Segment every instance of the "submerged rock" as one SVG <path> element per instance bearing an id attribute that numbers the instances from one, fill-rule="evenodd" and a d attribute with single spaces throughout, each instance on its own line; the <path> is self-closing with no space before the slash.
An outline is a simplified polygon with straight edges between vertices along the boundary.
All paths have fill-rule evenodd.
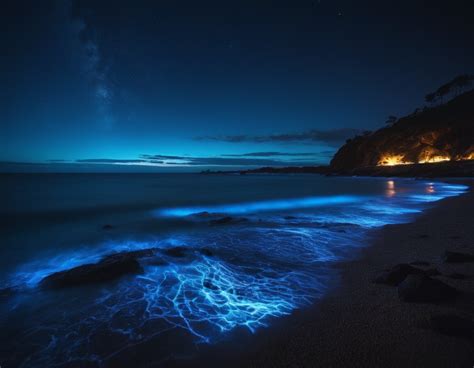
<path id="1" fill-rule="evenodd" d="M 108 281 L 118 278 L 126 274 L 137 273 L 141 271 L 141 267 L 137 259 L 153 256 L 156 252 L 155 248 L 119 253 L 106 256 L 97 263 L 81 265 L 70 269 L 54 273 L 42 279 L 40 283 L 40 287 L 51 289 L 63 288 L 68 287 Z"/>
<path id="2" fill-rule="evenodd" d="M 474 339 L 474 321 L 452 314 L 441 314 L 439 315 L 435 315 L 430 318 L 430 327 L 434 330 L 441 333 L 446 335 Z"/>
<path id="3" fill-rule="evenodd" d="M 64 271 L 54 273 L 44 278 L 40 283 L 41 287 L 54 289 L 82 285 L 92 283 L 98 283 L 115 279 L 126 274 L 139 272 L 141 269 L 140 265 L 135 258 L 123 257 L 108 257 L 95 264 L 89 264 L 83 265 Z"/>
<path id="4" fill-rule="evenodd" d="M 396 286 L 402 282 L 408 275 L 415 274 L 424 274 L 425 272 L 424 270 L 414 267 L 408 264 L 398 264 L 391 269 L 383 272 L 378 275 L 374 278 L 373 282 L 383 284 L 391 285 Z"/>
<path id="5" fill-rule="evenodd" d="M 218 225 L 227 224 L 234 221 L 234 218 L 229 216 L 226 216 L 218 219 L 212 220 L 209 222 L 213 225 Z"/>
<path id="6" fill-rule="evenodd" d="M 230 216 L 227 216 L 212 220 L 210 222 L 211 225 L 223 225 L 233 223 L 238 223 L 248 221 L 248 219 L 243 217 L 235 218 Z"/>
<path id="7" fill-rule="evenodd" d="M 190 251 L 191 250 L 187 247 L 183 246 L 175 246 L 177 247 L 169 248 L 166 249 L 162 252 L 166 255 L 172 257 L 178 258 L 182 258 L 188 255 Z"/>
<path id="8" fill-rule="evenodd" d="M 407 276 L 405 280 L 398 286 L 398 294 L 400 299 L 406 302 L 416 302 L 425 303 L 446 301 L 454 299 L 458 293 L 456 289 L 438 280 L 429 277 L 423 274 L 413 274 Z"/>
<path id="9" fill-rule="evenodd" d="M 446 251 L 443 258 L 444 262 L 449 263 L 455 263 L 470 262 L 474 262 L 474 255 L 472 254 L 464 253 L 453 251 Z"/>
<path id="10" fill-rule="evenodd" d="M 213 251 L 209 248 L 204 247 L 204 248 L 199 249 L 199 252 L 203 255 L 208 256 L 212 256 L 214 255 Z"/>

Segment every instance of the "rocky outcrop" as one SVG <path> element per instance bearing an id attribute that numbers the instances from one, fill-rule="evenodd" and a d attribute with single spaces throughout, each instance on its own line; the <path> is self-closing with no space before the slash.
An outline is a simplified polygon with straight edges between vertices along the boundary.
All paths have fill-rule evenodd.
<path id="1" fill-rule="evenodd" d="M 339 150 L 332 159 L 330 166 L 331 171 L 337 173 L 350 173 L 353 169 L 372 168 L 385 164 L 413 163 L 414 164 L 449 160 L 453 161 L 474 159 L 474 91 L 470 91 L 441 106 L 429 108 L 400 119 L 392 125 L 347 141 Z"/>
<path id="2" fill-rule="evenodd" d="M 398 264 L 391 269 L 384 271 L 375 277 L 373 281 L 376 283 L 385 284 L 393 286 L 399 285 L 408 275 L 417 274 L 426 274 L 423 270 L 412 266 L 408 264 Z"/>
<path id="3" fill-rule="evenodd" d="M 95 283 L 99 283 L 116 279 L 124 275 L 129 274 L 137 273 L 141 271 L 141 266 L 137 259 L 155 256 L 157 249 L 145 249 L 142 250 L 118 253 L 107 256 L 102 259 L 97 263 L 81 265 L 70 269 L 54 273 L 44 278 L 40 283 L 41 288 L 56 289 Z"/>
<path id="4" fill-rule="evenodd" d="M 199 255 L 209 257 L 214 256 L 214 252 L 209 248 L 205 247 L 198 249 L 194 249 L 184 246 L 177 246 L 168 248 L 151 248 L 117 253 L 106 256 L 96 263 L 86 264 L 82 265 L 66 270 L 54 273 L 42 279 L 39 286 L 46 289 L 55 289 L 92 284 L 101 283 L 114 280 L 128 274 L 135 274 L 142 272 L 141 262 L 147 265 L 160 266 L 164 266 L 168 264 L 167 260 L 175 259 L 183 259 L 187 261 L 191 260 L 193 256 Z M 0 291 L 0 297 L 9 292 L 6 288 Z"/>
<path id="5" fill-rule="evenodd" d="M 398 295 L 401 300 L 406 302 L 433 303 L 447 301 L 454 299 L 458 295 L 458 291 L 454 288 L 436 279 L 434 279 L 422 274 L 413 274 L 407 276 L 405 280 L 398 285 Z"/>

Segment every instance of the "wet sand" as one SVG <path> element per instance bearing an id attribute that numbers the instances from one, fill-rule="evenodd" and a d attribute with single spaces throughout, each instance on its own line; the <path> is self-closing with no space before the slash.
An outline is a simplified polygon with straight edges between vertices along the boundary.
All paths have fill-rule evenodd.
<path id="1" fill-rule="evenodd" d="M 414 223 L 385 226 L 373 234 L 371 246 L 364 249 L 357 260 L 338 264 L 342 276 L 340 286 L 333 290 L 311 310 L 304 312 L 277 334 L 266 335 L 258 350 L 240 361 L 238 366 L 267 367 L 470 367 L 474 365 L 474 340 L 443 335 L 430 329 L 428 322 L 432 314 L 451 313 L 474 320 L 474 301 L 471 297 L 474 293 L 474 263 L 445 264 L 441 258 L 445 250 L 458 250 L 474 254 L 474 194 L 472 190 L 459 197 L 445 199 L 418 217 Z M 420 260 L 428 261 L 445 275 L 456 271 L 469 277 L 461 281 L 440 275 L 436 278 L 465 292 L 463 296 L 452 302 L 439 304 L 405 303 L 398 298 L 396 287 L 371 283 L 372 277 L 380 271 L 400 263 L 407 263 Z M 472 180 L 464 183 L 472 186 Z"/>
<path id="2" fill-rule="evenodd" d="M 474 340 L 444 335 L 431 329 L 429 322 L 431 315 L 450 313 L 474 320 L 474 263 L 444 263 L 441 257 L 446 250 L 457 250 L 474 254 L 474 194 L 472 190 L 461 196 L 442 200 L 419 216 L 412 223 L 386 226 L 375 231 L 369 240 L 370 246 L 363 249 L 355 260 L 336 264 L 341 276 L 336 287 L 332 288 L 325 297 L 310 308 L 297 311 L 292 315 L 273 324 L 271 328 L 261 329 L 253 336 L 208 348 L 204 348 L 200 358 L 178 363 L 177 366 L 278 367 L 472 367 L 474 363 Z M 396 287 L 372 283 L 373 277 L 381 271 L 400 263 L 409 263 L 415 261 L 427 261 L 443 274 L 460 273 L 466 275 L 467 279 L 459 280 L 440 275 L 436 278 L 464 292 L 453 302 L 437 303 L 406 303 L 399 299 Z M 468 180 L 461 183 L 472 186 L 473 182 Z"/>

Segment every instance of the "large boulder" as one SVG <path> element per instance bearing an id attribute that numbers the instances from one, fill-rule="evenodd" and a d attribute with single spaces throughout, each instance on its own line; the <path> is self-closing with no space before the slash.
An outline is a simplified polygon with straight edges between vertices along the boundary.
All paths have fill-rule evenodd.
<path id="1" fill-rule="evenodd" d="M 393 286 L 399 285 L 408 275 L 415 274 L 424 274 L 425 272 L 424 270 L 414 267 L 408 264 L 399 264 L 390 269 L 391 270 L 386 270 L 376 276 L 373 280 L 376 283 L 385 284 Z"/>
<path id="2" fill-rule="evenodd" d="M 241 217 L 235 218 L 230 216 L 227 216 L 212 220 L 210 222 L 211 225 L 222 225 L 239 223 L 248 221 L 248 219 L 246 218 Z"/>
<path id="3" fill-rule="evenodd" d="M 165 249 L 163 252 L 166 256 L 177 258 L 183 258 L 190 254 L 191 251 L 190 248 L 183 246 L 176 246 L 174 247 Z"/>
<path id="4" fill-rule="evenodd" d="M 141 266 L 137 259 L 153 256 L 156 252 L 155 248 L 113 254 L 105 257 L 96 263 L 82 265 L 66 270 L 54 273 L 41 280 L 40 285 L 42 288 L 55 289 L 109 281 L 120 277 L 126 274 L 137 273 L 141 271 Z"/>
<path id="5" fill-rule="evenodd" d="M 432 303 L 447 301 L 454 299 L 458 293 L 456 289 L 436 279 L 431 278 L 423 274 L 413 274 L 407 276 L 405 280 L 398 285 L 398 293 L 399 297 L 402 301 L 409 302 Z"/>

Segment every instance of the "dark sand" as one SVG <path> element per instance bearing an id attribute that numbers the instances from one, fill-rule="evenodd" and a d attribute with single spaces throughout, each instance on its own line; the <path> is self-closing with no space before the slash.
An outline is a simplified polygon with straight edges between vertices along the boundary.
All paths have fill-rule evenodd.
<path id="1" fill-rule="evenodd" d="M 443 335 L 428 328 L 430 315 L 440 313 L 454 313 L 474 320 L 474 263 L 446 264 L 442 262 L 441 257 L 445 250 L 458 250 L 474 253 L 474 190 L 462 196 L 443 200 L 416 218 L 414 223 L 384 226 L 373 234 L 370 246 L 362 250 L 357 260 L 341 263 L 336 266 L 341 272 L 341 282 L 313 307 L 300 311 L 267 329 L 262 329 L 255 335 L 239 343 L 234 341 L 233 346 L 219 345 L 204 351 L 200 359 L 183 362 L 185 366 L 256 367 L 470 367 L 474 366 L 474 340 Z M 444 273 L 458 272 L 468 275 L 467 279 L 457 280 L 442 276 L 435 277 L 467 293 L 455 301 L 441 304 L 419 304 L 402 302 L 398 297 L 397 288 L 373 283 L 371 279 L 380 271 L 400 263 L 407 263 L 418 260 L 427 261 Z M 472 180 L 464 183 L 472 185 Z"/>

